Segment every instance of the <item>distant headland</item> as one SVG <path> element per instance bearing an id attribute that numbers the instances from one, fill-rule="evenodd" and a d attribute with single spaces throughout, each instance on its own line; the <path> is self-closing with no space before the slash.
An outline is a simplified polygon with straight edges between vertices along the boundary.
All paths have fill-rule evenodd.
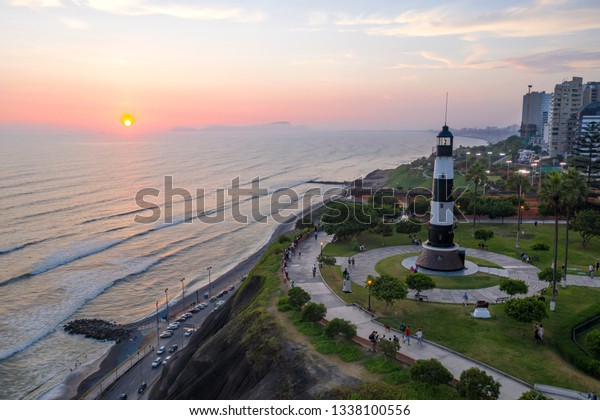
<path id="1" fill-rule="evenodd" d="M 302 131 L 311 131 L 307 126 L 297 126 L 285 121 L 273 122 L 264 124 L 236 126 L 232 125 L 213 125 L 202 128 L 189 127 L 185 126 L 174 127 L 171 131 L 176 132 L 214 131 L 257 131 L 280 132 L 286 132 L 291 131 L 295 132 Z"/>

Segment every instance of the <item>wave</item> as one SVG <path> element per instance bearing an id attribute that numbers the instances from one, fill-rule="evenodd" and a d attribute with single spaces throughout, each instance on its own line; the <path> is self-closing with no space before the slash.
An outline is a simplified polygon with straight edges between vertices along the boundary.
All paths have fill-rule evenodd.
<path id="1" fill-rule="evenodd" d="M 33 245 L 38 245 L 36 244 L 44 243 L 51 240 L 61 239 L 67 237 L 73 236 L 73 234 L 70 233 L 54 237 L 50 237 L 38 240 L 27 242 L 23 244 L 16 245 L 3 248 L 0 248 L 0 255 L 4 255 L 12 253 L 12 252 L 21 250 Z"/>

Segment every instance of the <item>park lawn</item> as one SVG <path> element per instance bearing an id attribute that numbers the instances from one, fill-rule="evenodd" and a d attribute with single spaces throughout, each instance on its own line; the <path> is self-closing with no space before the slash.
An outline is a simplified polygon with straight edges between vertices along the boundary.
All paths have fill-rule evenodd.
<path id="1" fill-rule="evenodd" d="M 457 290 L 464 289 L 477 289 L 491 287 L 499 284 L 502 279 L 501 277 L 484 273 L 475 273 L 475 274 L 464 276 L 430 276 L 436 284 L 436 288 Z M 385 274 L 404 280 L 410 271 L 402 266 L 402 261 L 406 258 L 411 256 L 418 255 L 418 253 L 408 253 L 388 257 L 383 259 L 376 263 L 375 269 L 380 275 Z"/>
<path id="2" fill-rule="evenodd" d="M 407 163 L 396 168 L 394 172 L 387 182 L 387 186 L 391 188 L 400 189 L 405 191 L 414 188 L 419 187 L 432 188 L 432 177 L 423 177 L 423 170 L 412 169 Z"/>
<path id="3" fill-rule="evenodd" d="M 468 256 L 466 256 L 466 260 L 470 261 L 476 264 L 481 267 L 496 268 L 498 268 L 502 269 L 503 267 L 491 261 L 480 258 Z"/>
<path id="4" fill-rule="evenodd" d="M 535 343 L 531 326 L 517 323 L 506 315 L 502 304 L 489 306 L 492 319 L 476 319 L 470 316 L 473 306 L 466 308 L 461 305 L 404 300 L 386 308 L 384 303 L 371 297 L 371 306 L 378 316 L 378 321 L 398 328 L 403 322 L 416 328 L 423 328 L 425 338 L 489 365 L 531 384 L 540 383 L 582 391 L 600 393 L 600 381 L 585 374 L 563 359 L 556 349 L 555 342 L 559 335 L 569 334 L 570 329 L 576 325 L 567 325 L 573 307 L 583 310 L 597 303 L 600 299 L 600 290 L 583 287 L 569 287 L 560 290 L 556 310 L 543 320 L 545 335 L 544 343 L 540 346 Z M 353 283 L 353 294 L 341 293 L 342 282 L 341 267 L 322 267 L 322 275 L 331 288 L 347 303 L 355 303 L 363 307 L 367 307 L 368 293 L 366 288 Z"/>
<path id="5" fill-rule="evenodd" d="M 520 248 L 516 249 L 516 239 L 517 227 L 516 223 L 480 223 L 476 224 L 476 229 L 489 229 L 494 231 L 494 237 L 487 242 L 489 251 L 498 253 L 517 258 L 521 252 L 526 252 L 532 259 L 532 264 L 540 268 L 551 267 L 552 259 L 552 247 L 554 242 L 554 225 L 552 220 L 546 220 L 543 224 L 541 218 L 537 227 L 529 223 L 521 225 L 523 234 L 520 239 Z M 600 238 L 592 239 L 587 248 L 583 247 L 580 235 L 575 232 L 569 232 L 569 247 L 568 264 L 569 272 L 573 274 L 587 273 L 588 264 L 593 264 L 600 259 Z M 367 231 L 357 235 L 358 243 L 364 245 L 369 250 L 385 246 L 408 245 L 412 242 L 408 235 L 394 232 L 393 236 L 385 238 L 373 232 Z M 476 249 L 481 241 L 473 238 L 473 224 L 464 222 L 459 225 L 455 232 L 455 241 L 462 247 Z M 334 243 L 326 245 L 323 251 L 325 255 L 336 256 L 350 256 L 356 253 L 351 247 L 352 238 L 344 238 Z M 563 266 L 564 258 L 564 245 L 565 225 L 559 225 L 559 239 L 558 254 L 559 266 Z M 537 243 L 548 244 L 551 249 L 547 251 L 533 251 L 532 246 Z M 418 235 L 423 241 L 426 237 L 427 231 L 424 227 Z M 467 260 L 471 258 L 467 252 Z"/>

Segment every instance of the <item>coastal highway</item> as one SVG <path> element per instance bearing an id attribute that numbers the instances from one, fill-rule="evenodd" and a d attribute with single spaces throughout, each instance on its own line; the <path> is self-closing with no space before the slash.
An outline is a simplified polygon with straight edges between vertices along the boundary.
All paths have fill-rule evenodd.
<path id="1" fill-rule="evenodd" d="M 150 352 L 121 377 L 107 390 L 102 394 L 101 399 L 106 400 L 116 400 L 123 394 L 127 395 L 127 399 L 146 399 L 150 388 L 160 376 L 164 366 L 162 362 L 170 355 L 172 360 L 177 356 L 181 349 L 187 345 L 192 336 L 185 337 L 185 332 L 189 330 L 194 331 L 199 328 L 214 308 L 217 308 L 216 302 L 210 302 L 208 307 L 194 314 L 177 329 L 172 337 L 164 339 L 160 339 L 160 346 L 165 346 L 165 352 L 157 356 L 156 337 L 156 333 L 152 334 L 154 338 L 153 342 L 154 350 Z M 138 388 L 143 381 L 149 386 L 142 394 L 138 394 Z M 162 359 L 160 365 L 154 369 L 152 366 L 152 362 L 159 357 Z M 174 353 L 169 351 L 172 345 L 177 345 L 177 349 Z M 165 329 L 167 325 L 162 323 L 161 332 Z M 219 299 L 225 301 L 229 295 L 226 295 Z"/>

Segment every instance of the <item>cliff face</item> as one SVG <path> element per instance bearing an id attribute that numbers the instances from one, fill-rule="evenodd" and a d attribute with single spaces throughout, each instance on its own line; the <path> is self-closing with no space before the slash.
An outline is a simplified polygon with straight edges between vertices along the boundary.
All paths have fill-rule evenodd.
<path id="1" fill-rule="evenodd" d="M 219 311 L 214 312 L 194 335 L 189 345 L 166 367 L 160 379 L 150 394 L 150 399 L 279 399 L 312 398 L 317 394 L 326 390 L 325 383 L 350 383 L 354 382 L 324 364 L 316 363 L 312 355 L 307 355 L 302 347 L 286 339 L 284 330 L 275 317 L 263 308 L 249 309 L 250 304 L 261 288 L 261 277 L 251 277 Z"/>

